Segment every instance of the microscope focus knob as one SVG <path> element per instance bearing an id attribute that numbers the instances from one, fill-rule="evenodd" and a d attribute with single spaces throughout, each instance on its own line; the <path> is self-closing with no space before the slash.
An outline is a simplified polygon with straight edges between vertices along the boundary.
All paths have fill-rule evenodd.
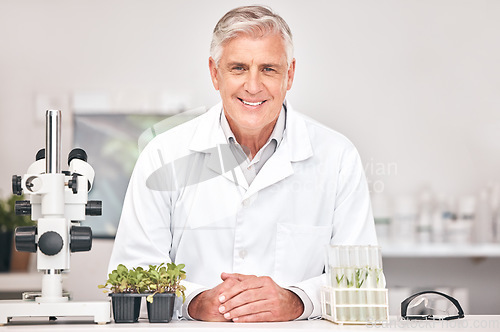
<path id="1" fill-rule="evenodd" d="M 17 251 L 24 252 L 36 252 L 37 249 L 37 245 L 35 241 L 36 236 L 37 232 L 37 226 L 20 226 L 15 229 L 15 246 Z"/>
<path id="2" fill-rule="evenodd" d="M 72 179 L 68 181 L 68 187 L 72 189 L 73 194 L 77 194 L 78 192 L 78 175 L 74 174 L 72 177 Z"/>
<path id="3" fill-rule="evenodd" d="M 101 216 L 102 214 L 102 201 L 98 201 L 94 200 L 92 201 L 88 201 L 86 205 L 85 212 L 86 215 L 89 216 Z"/>
<path id="4" fill-rule="evenodd" d="M 29 200 L 22 200 L 20 201 L 16 201 L 15 204 L 15 214 L 18 215 L 30 215 L 31 213 L 31 204 Z"/>
<path id="5" fill-rule="evenodd" d="M 92 246 L 92 232 L 90 227 L 82 226 L 72 226 L 70 230 L 70 252 L 77 252 L 90 251 Z"/>
<path id="6" fill-rule="evenodd" d="M 14 195 L 22 195 L 22 180 L 21 176 L 13 175 L 12 178 L 12 190 Z"/>
<path id="7" fill-rule="evenodd" d="M 38 244 L 39 249 L 46 255 L 51 256 L 55 255 L 60 252 L 63 247 L 63 240 L 61 236 L 56 232 L 52 231 L 49 231 L 44 233 L 39 237 Z"/>

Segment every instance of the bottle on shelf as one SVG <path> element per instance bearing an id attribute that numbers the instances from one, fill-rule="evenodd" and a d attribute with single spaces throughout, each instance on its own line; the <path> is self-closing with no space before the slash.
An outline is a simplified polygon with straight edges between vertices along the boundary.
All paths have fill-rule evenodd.
<path id="1" fill-rule="evenodd" d="M 433 222 L 433 200 L 432 193 L 428 190 L 424 190 L 420 196 L 419 205 L 418 217 L 416 229 L 417 234 L 416 238 L 418 242 L 423 243 L 428 243 L 432 242 Z"/>
<path id="2" fill-rule="evenodd" d="M 472 233 L 473 243 L 489 243 L 493 242 L 494 229 L 493 224 L 494 219 L 493 214 L 489 192 L 486 190 L 482 190 L 477 199 L 476 210 L 473 229 Z"/>
<path id="3" fill-rule="evenodd" d="M 500 242 L 500 184 L 496 183 L 490 187 L 490 197 L 491 207 L 493 219 L 493 233 L 494 239 L 493 237 L 494 242 Z"/>
<path id="4" fill-rule="evenodd" d="M 372 195 L 371 200 L 374 219 L 376 230 L 377 238 L 379 243 L 382 247 L 389 243 L 391 239 L 391 232 L 390 232 L 392 220 L 392 214 L 390 208 L 390 204 L 388 196 L 382 193 L 377 193 Z"/>
<path id="5" fill-rule="evenodd" d="M 447 227 L 450 223 L 456 219 L 456 215 L 453 208 L 454 204 L 454 201 L 452 197 L 441 194 L 437 196 L 435 208 L 433 214 L 432 241 L 435 243 L 443 243 L 447 241 Z"/>
<path id="6" fill-rule="evenodd" d="M 393 222 L 391 226 L 391 237 L 393 243 L 398 244 L 410 245 L 415 243 L 415 231 L 417 216 L 417 207 L 414 198 L 410 196 L 397 196 L 394 201 L 394 213 Z"/>
<path id="7" fill-rule="evenodd" d="M 473 225 L 475 217 L 475 213 L 476 201 L 474 196 L 469 195 L 461 197 L 458 202 L 458 211 L 456 220 L 452 221 L 447 225 L 448 235 L 448 241 L 452 243 L 461 244 L 466 244 L 471 242 L 471 232 Z"/>

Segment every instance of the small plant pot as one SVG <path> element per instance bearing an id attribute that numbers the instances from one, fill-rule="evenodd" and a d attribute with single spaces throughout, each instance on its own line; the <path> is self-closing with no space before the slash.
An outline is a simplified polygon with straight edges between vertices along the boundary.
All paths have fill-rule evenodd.
<path id="1" fill-rule="evenodd" d="M 140 311 L 142 294 L 124 293 L 112 293 L 108 295 L 112 298 L 113 315 L 115 323 L 133 323 L 138 322 Z"/>
<path id="2" fill-rule="evenodd" d="M 148 318 L 150 323 L 167 323 L 171 321 L 173 313 L 175 298 L 176 297 L 174 293 L 158 293 L 153 296 L 153 302 L 151 303 L 147 301 L 147 306 Z"/>

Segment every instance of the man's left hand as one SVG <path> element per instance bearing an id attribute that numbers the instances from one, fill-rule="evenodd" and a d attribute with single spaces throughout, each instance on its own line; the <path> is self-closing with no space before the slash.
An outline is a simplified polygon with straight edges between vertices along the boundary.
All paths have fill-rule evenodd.
<path id="1" fill-rule="evenodd" d="M 298 318 L 302 313 L 304 309 L 301 299 L 294 293 L 277 285 L 271 278 L 266 276 L 260 277 L 248 275 L 223 273 L 221 277 L 224 281 L 229 278 L 235 278 L 240 282 L 230 289 L 219 295 L 219 299 L 221 303 L 219 310 L 226 319 L 230 319 L 236 322 L 241 322 L 286 321 Z"/>

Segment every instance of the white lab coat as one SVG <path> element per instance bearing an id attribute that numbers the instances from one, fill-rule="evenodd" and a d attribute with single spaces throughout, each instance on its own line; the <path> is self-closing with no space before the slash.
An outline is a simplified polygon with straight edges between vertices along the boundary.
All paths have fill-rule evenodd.
<path id="1" fill-rule="evenodd" d="M 262 168 L 249 187 L 239 167 L 221 159 L 226 141 L 220 125 L 222 106 L 218 104 L 199 117 L 157 136 L 144 150 L 138 160 L 129 183 L 109 268 L 111 270 L 121 263 L 129 267 L 172 261 L 186 264 L 188 294 L 215 286 L 221 282 L 220 273 L 224 272 L 271 276 L 275 282 L 284 287 L 294 286 L 303 290 L 312 301 L 313 309 L 312 316 L 321 315 L 319 289 L 324 282 L 324 252 L 327 244 L 377 244 L 367 185 L 359 155 L 351 142 L 340 134 L 288 108 L 283 139 L 276 151 Z M 157 171 L 162 168 L 169 171 Z"/>

